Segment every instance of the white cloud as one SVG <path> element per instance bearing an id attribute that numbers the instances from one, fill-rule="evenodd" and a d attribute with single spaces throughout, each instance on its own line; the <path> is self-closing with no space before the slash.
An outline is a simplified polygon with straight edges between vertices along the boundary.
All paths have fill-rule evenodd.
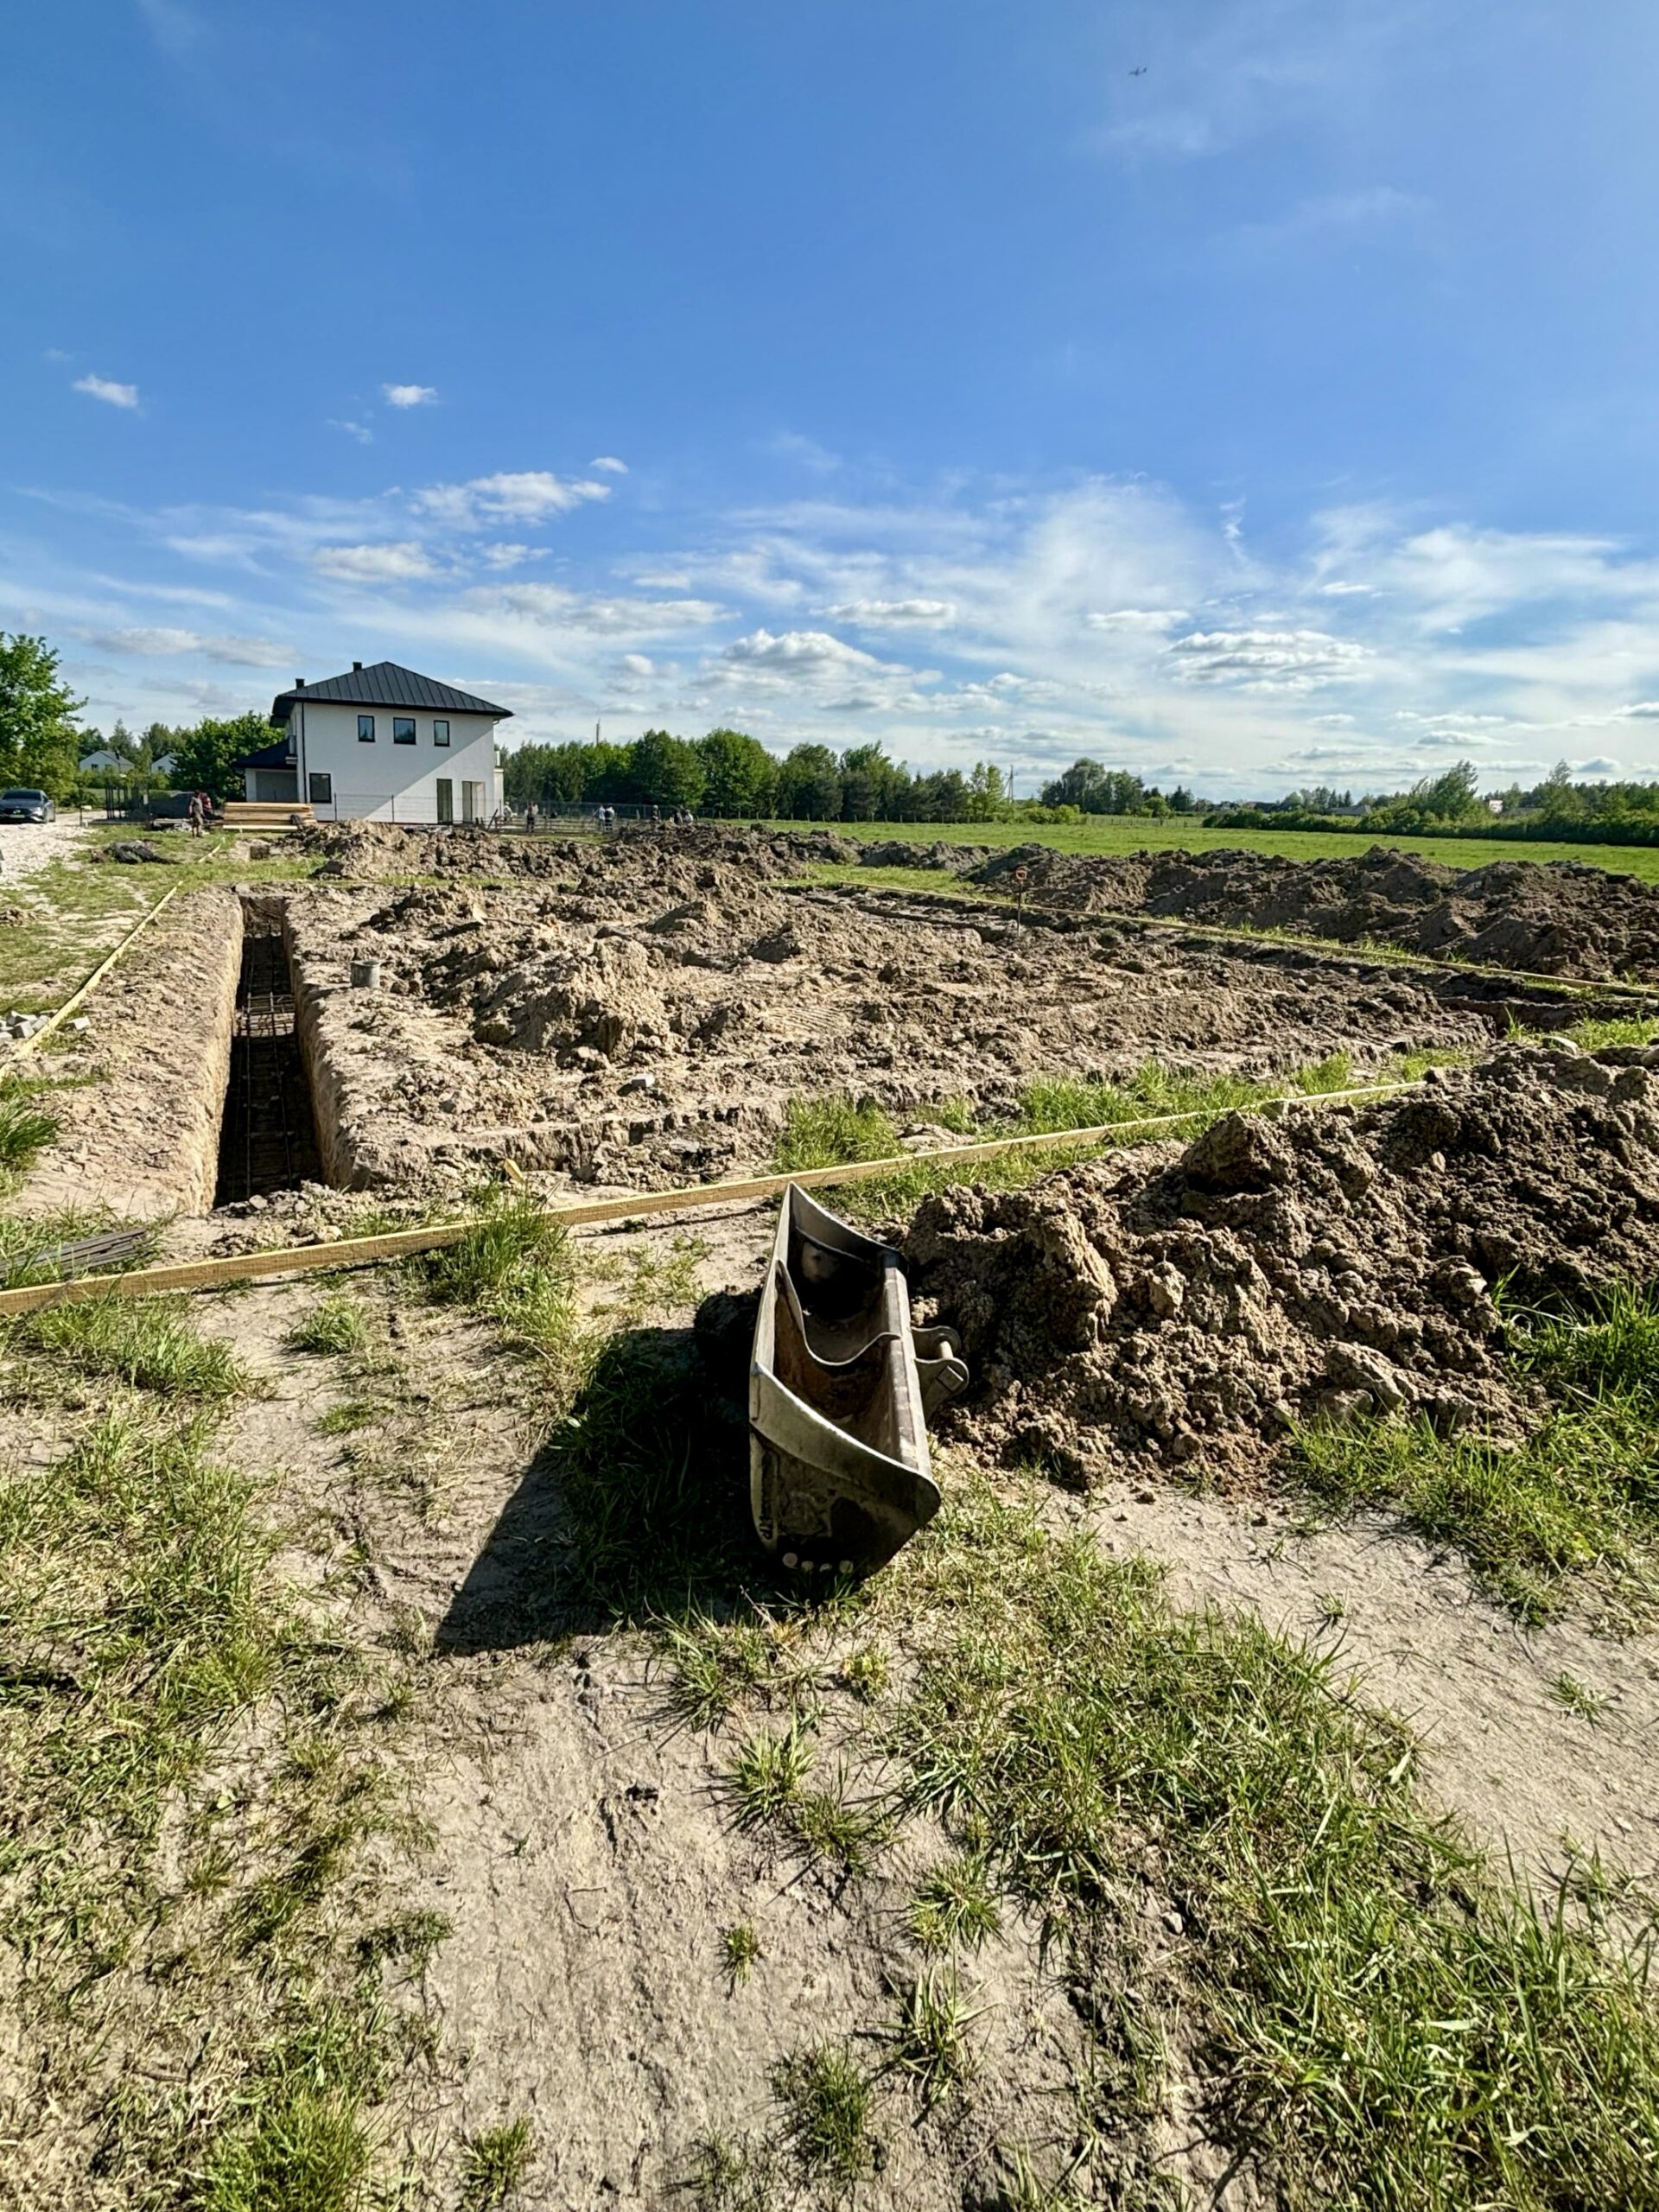
<path id="1" fill-rule="evenodd" d="M 654 673 L 654 664 L 649 657 L 639 653 L 631 652 L 622 655 L 619 665 L 623 674 L 630 677 L 639 678 L 648 677 Z"/>
<path id="2" fill-rule="evenodd" d="M 436 571 L 423 546 L 412 541 L 353 545 L 324 545 L 311 553 L 311 566 L 322 575 L 351 582 L 401 582 L 432 576 Z"/>
<path id="3" fill-rule="evenodd" d="M 338 429 L 361 443 L 366 444 L 373 442 L 373 430 L 366 424 L 353 419 L 328 418 L 327 426 Z"/>
<path id="4" fill-rule="evenodd" d="M 99 652 L 151 658 L 198 655 L 227 664 L 261 668 L 288 665 L 296 657 L 294 646 L 262 638 L 207 635 L 184 628 L 135 626 L 104 631 L 81 632 L 83 641 Z"/>
<path id="5" fill-rule="evenodd" d="M 1103 632 L 1164 633 L 1191 618 L 1185 609 L 1157 610 L 1127 607 L 1112 610 L 1089 611 L 1084 620 L 1089 629 Z"/>
<path id="6" fill-rule="evenodd" d="M 957 609 L 954 601 L 929 598 L 891 599 L 857 599 L 829 607 L 825 611 L 830 618 L 868 628 L 938 628 L 948 626 L 956 620 Z"/>
<path id="7" fill-rule="evenodd" d="M 406 410 L 436 403 L 439 396 L 436 389 L 416 384 L 385 383 L 381 387 L 384 398 L 388 405 L 395 409 Z"/>
<path id="8" fill-rule="evenodd" d="M 728 663 L 794 674 L 817 674 L 828 670 L 841 671 L 876 669 L 883 666 L 875 658 L 823 632 L 799 631 L 774 635 L 763 627 L 727 645 L 722 657 Z"/>
<path id="9" fill-rule="evenodd" d="M 1371 658 L 1371 648 L 1315 630 L 1253 630 L 1197 632 L 1173 641 L 1166 650 L 1178 676 L 1185 682 L 1303 690 L 1357 675 L 1358 664 Z"/>
<path id="10" fill-rule="evenodd" d="M 1659 721 L 1659 701 L 1644 701 L 1624 706 L 1615 710 L 1617 718 L 1621 719 Z"/>
<path id="11" fill-rule="evenodd" d="M 588 466 L 591 468 L 604 473 L 622 475 L 628 474 L 627 465 L 621 459 L 610 455 L 601 455 L 591 460 Z"/>
<path id="12" fill-rule="evenodd" d="M 504 472 L 461 483 L 432 486 L 415 494 L 416 507 L 457 530 L 481 529 L 494 521 L 540 522 L 588 502 L 608 499 L 611 486 L 589 480 L 565 480 L 549 472 Z"/>
<path id="13" fill-rule="evenodd" d="M 476 557 L 491 570 L 506 571 L 529 562 L 547 558 L 548 550 L 515 542 L 497 542 L 475 548 Z"/>
<path id="14" fill-rule="evenodd" d="M 73 389 L 117 408 L 130 410 L 137 409 L 140 404 L 140 395 L 137 385 L 116 381 L 90 372 L 73 382 Z"/>

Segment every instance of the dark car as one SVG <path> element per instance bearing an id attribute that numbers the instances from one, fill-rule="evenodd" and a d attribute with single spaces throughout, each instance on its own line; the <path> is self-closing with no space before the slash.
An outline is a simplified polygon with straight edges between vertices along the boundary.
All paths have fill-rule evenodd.
<path id="1" fill-rule="evenodd" d="M 42 790 L 18 787 L 0 791 L 0 823 L 48 823 L 55 819 L 55 805 L 48 795 Z"/>

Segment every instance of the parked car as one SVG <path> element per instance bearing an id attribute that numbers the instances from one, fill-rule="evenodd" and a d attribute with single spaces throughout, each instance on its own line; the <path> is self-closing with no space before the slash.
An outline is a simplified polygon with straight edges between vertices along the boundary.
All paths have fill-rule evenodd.
<path id="1" fill-rule="evenodd" d="M 55 804 L 43 790 L 17 787 L 0 791 L 0 823 L 48 823 L 55 820 Z"/>

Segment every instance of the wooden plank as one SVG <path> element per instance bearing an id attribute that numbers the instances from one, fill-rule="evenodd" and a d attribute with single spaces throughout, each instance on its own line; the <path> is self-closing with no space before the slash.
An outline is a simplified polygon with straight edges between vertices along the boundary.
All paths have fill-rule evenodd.
<path id="1" fill-rule="evenodd" d="M 177 893 L 179 887 L 174 886 L 165 892 L 78 988 L 36 1030 L 26 1038 L 14 1041 L 13 1053 L 19 1058 L 36 1048 L 70 1017 L 96 985 L 124 956 L 142 931 L 150 925 Z"/>
<path id="2" fill-rule="evenodd" d="M 1170 1129 L 1213 1115 L 1214 1109 L 1198 1109 L 1079 1129 L 984 1141 L 866 1161 L 549 1206 L 549 1218 L 571 1227 L 632 1219 L 779 1196 L 792 1184 L 807 1188 L 832 1187 L 924 1165 L 966 1164 L 1012 1152 L 1097 1144 L 1116 1137 Z M 454 1244 L 480 1218 L 472 1218 L 365 1238 L 299 1246 L 0 1290 L 0 1317 L 98 1298 L 180 1293 L 338 1267 L 360 1267 Z M 1395 1095 L 1411 1084 L 1384 1083 L 1320 1094 L 1283 1093 L 1243 1111 L 1268 1112 L 1289 1103 L 1319 1107 Z"/>

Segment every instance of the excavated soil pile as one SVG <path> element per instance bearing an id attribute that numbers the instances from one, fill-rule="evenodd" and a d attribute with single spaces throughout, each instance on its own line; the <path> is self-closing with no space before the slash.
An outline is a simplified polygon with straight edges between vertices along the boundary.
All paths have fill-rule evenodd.
<path id="1" fill-rule="evenodd" d="M 1507 1277 L 1518 1298 L 1581 1294 L 1592 1281 L 1659 1264 L 1659 1054 L 1513 1047 L 1474 1071 L 1434 1074 L 1421 1090 L 1376 1104 L 1221 1120 L 1186 1149 L 1142 1150 L 1061 1173 L 1019 1194 L 955 1190 L 924 1202 L 903 1244 L 918 1320 L 948 1320 L 959 1330 L 978 1388 L 954 1420 L 1008 1458 L 1039 1458 L 1066 1480 L 1082 1483 L 1147 1461 L 1197 1462 L 1208 1475 L 1245 1478 L 1265 1469 L 1293 1421 L 1372 1413 L 1419 1412 L 1440 1429 L 1516 1438 L 1527 1422 L 1524 1390 L 1505 1363 L 1492 1285 Z"/>
<path id="2" fill-rule="evenodd" d="M 1457 871 L 1422 856 L 1379 846 L 1349 858 L 1305 863 L 1243 850 L 1144 852 L 1118 856 L 1073 856 L 1033 844 L 969 861 L 961 872 L 971 881 L 1007 893 L 1019 870 L 1030 903 L 1082 913 L 1131 912 L 1255 929 L 1284 928 L 1344 943 L 1369 939 L 1427 953 L 1515 969 L 1591 979 L 1611 976 L 1659 976 L 1659 887 L 1587 864 L 1499 860 L 1476 870 Z"/>
<path id="3" fill-rule="evenodd" d="M 358 820 L 314 826 L 295 836 L 287 849 L 319 859 L 323 877 L 364 880 L 401 875 L 458 875 L 498 879 L 561 880 L 591 872 L 631 868 L 643 856 L 734 864 L 766 876 L 796 873 L 807 862 L 855 862 L 861 848 L 831 830 L 802 835 L 711 823 L 688 827 L 630 825 L 607 838 L 501 835 L 474 825 L 407 826 L 376 821 Z"/>

